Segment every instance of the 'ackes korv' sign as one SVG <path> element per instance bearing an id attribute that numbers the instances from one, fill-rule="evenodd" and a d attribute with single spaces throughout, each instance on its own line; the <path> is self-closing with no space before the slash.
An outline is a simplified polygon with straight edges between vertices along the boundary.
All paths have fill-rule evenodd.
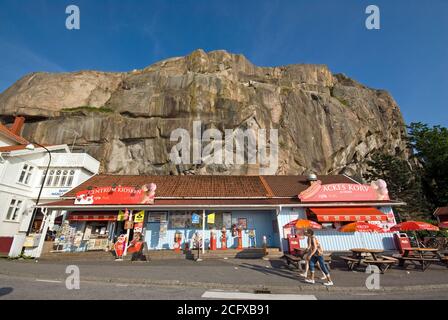
<path id="1" fill-rule="evenodd" d="M 84 190 L 77 193 L 74 204 L 91 205 L 120 204 L 154 204 L 156 185 L 153 183 L 143 185 L 139 188 L 122 186 L 112 187 L 114 186 L 106 187 L 98 187 L 91 190 Z"/>
<path id="2" fill-rule="evenodd" d="M 373 181 L 370 185 L 345 183 L 327 184 L 323 185 L 321 181 L 317 181 L 308 188 L 299 194 L 299 199 L 303 202 L 320 202 L 355 201 L 376 201 L 389 200 L 387 185 L 385 181 L 381 180 Z"/>

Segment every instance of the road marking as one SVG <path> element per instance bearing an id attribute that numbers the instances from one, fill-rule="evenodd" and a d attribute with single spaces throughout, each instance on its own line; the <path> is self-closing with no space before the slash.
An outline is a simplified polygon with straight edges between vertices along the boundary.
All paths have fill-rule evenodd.
<path id="1" fill-rule="evenodd" d="M 40 279 L 35 279 L 35 281 L 40 282 L 56 283 L 60 283 L 63 281 L 58 280 L 54 280 Z"/>
<path id="2" fill-rule="evenodd" d="M 317 298 L 313 295 L 284 294 L 259 294 L 239 292 L 210 291 L 203 292 L 202 298 L 223 299 L 230 299 L 253 300 L 317 300 Z"/>

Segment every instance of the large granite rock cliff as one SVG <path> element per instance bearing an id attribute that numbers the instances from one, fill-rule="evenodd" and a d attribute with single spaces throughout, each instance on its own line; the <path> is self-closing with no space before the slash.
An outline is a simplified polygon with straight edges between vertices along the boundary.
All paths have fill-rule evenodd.
<path id="1" fill-rule="evenodd" d="M 30 73 L 0 94 L 0 114 L 4 122 L 10 121 L 14 115 L 24 115 L 27 119 L 23 134 L 26 138 L 44 144 L 75 144 L 75 150 L 83 150 L 100 160 L 102 172 L 121 174 L 248 174 L 257 173 L 258 165 L 175 165 L 170 161 L 169 152 L 176 142 L 170 141 L 170 134 L 176 127 L 192 131 L 193 121 L 202 121 L 203 129 L 270 128 L 278 129 L 279 145 L 279 165 L 276 174 L 299 174 L 310 171 L 322 174 L 351 173 L 362 173 L 366 166 L 365 162 L 375 150 L 408 158 L 405 140 L 405 127 L 398 105 L 386 91 L 371 89 L 341 74 L 333 75 L 325 65 L 292 65 L 277 67 L 257 67 L 243 56 L 221 51 L 206 52 L 197 50 L 187 56 L 168 59 L 154 64 L 144 69 L 125 73 L 112 73 L 89 71 L 56 74 L 44 73 Z"/>

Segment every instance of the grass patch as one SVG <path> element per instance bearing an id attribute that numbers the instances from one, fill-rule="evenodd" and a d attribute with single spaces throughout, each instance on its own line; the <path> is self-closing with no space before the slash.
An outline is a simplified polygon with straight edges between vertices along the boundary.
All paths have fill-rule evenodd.
<path id="1" fill-rule="evenodd" d="M 337 97 L 335 97 L 339 102 L 345 106 L 349 106 L 349 103 L 344 99 Z"/>

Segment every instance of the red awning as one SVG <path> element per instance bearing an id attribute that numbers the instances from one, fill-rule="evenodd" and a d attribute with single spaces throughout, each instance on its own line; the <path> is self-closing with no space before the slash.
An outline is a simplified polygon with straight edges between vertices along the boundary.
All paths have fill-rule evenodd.
<path id="1" fill-rule="evenodd" d="M 309 208 L 316 215 L 319 222 L 342 222 L 365 221 L 387 221 L 387 217 L 384 213 L 377 209 L 372 207 L 330 207 L 328 208 L 322 207 L 318 208 Z"/>
<path id="2" fill-rule="evenodd" d="M 100 212 L 92 214 L 93 213 L 80 213 L 72 212 L 74 213 L 70 213 L 68 219 L 71 221 L 116 221 L 118 213 L 108 212 Z"/>

